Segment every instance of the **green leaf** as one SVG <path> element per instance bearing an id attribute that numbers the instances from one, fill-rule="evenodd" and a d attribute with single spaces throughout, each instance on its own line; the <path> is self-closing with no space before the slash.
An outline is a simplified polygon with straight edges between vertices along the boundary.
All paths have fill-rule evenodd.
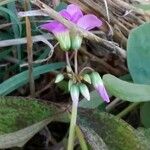
<path id="1" fill-rule="evenodd" d="M 145 141 L 149 146 L 150 140 L 150 128 L 138 128 L 137 130 L 139 137 L 140 135 L 142 139 L 143 137 L 143 141 L 144 139 Z"/>
<path id="2" fill-rule="evenodd" d="M 28 84 L 28 71 L 24 71 L 24 72 L 18 74 L 8 79 L 2 83 L 0 85 L 0 95 L 6 95 L 20 87 L 26 84 L 27 82 Z M 41 65 L 43 66 L 35 67 L 33 70 L 33 76 L 36 77 L 40 75 L 48 72 L 53 71 L 57 69 L 59 69 L 65 66 L 65 63 L 52 63 L 54 64 Z"/>
<path id="3" fill-rule="evenodd" d="M 150 4 L 139 4 L 135 6 L 138 8 L 140 8 L 144 10 L 145 11 L 146 11 L 150 10 Z"/>
<path id="4" fill-rule="evenodd" d="M 86 140 L 90 145 L 93 150 L 108 150 L 108 149 L 102 138 L 92 129 L 88 127 L 82 126 L 80 126 L 81 129 L 84 134 Z"/>
<path id="5" fill-rule="evenodd" d="M 58 11 L 62 11 L 60 10 L 66 9 L 67 5 L 67 3 L 63 2 L 59 2 L 61 3 L 57 6 L 56 6 L 55 10 Z"/>
<path id="6" fill-rule="evenodd" d="M 81 125 L 90 128 L 96 132 L 103 140 L 110 150 L 147 150 L 150 148 L 144 143 L 142 143 L 138 137 L 135 130 L 128 124 L 122 120 L 116 117 L 106 113 L 100 113 L 92 111 L 86 110 L 82 110 L 77 114 L 79 114 L 78 121 L 79 125 Z"/>
<path id="7" fill-rule="evenodd" d="M 0 60 L 6 57 L 10 54 L 11 51 L 12 53 L 12 49 L 11 48 L 0 52 Z"/>
<path id="8" fill-rule="evenodd" d="M 146 144 L 149 148 L 150 138 L 150 128 L 146 129 L 146 128 L 139 127 L 141 128 L 136 129 L 136 131 L 137 135 L 144 144 L 145 142 L 145 146 Z"/>
<path id="9" fill-rule="evenodd" d="M 1 0 L 0 2 L 0 6 L 4 5 L 11 2 L 15 2 L 17 0 Z"/>
<path id="10" fill-rule="evenodd" d="M 18 27 L 18 29 L 21 34 L 22 28 L 20 22 L 15 13 L 14 13 L 10 10 L 4 7 L 1 7 L 0 5 L 0 12 L 2 12 L 7 13 L 12 19 L 14 24 L 15 23 Z"/>
<path id="11" fill-rule="evenodd" d="M 143 102 L 150 101 L 150 85 L 146 85 L 140 84 L 131 83 L 121 80 L 118 78 L 112 75 L 108 74 L 107 74 L 103 76 L 103 80 L 106 87 L 109 93 L 123 100 L 129 101 L 132 102 Z"/>
<path id="12" fill-rule="evenodd" d="M 100 105 L 104 103 L 102 99 L 97 93 L 96 91 L 92 91 L 90 94 L 91 98 L 89 102 L 87 99 L 83 98 L 79 103 L 79 107 L 83 108 L 94 109 L 98 107 Z"/>
<path id="13" fill-rule="evenodd" d="M 150 102 L 148 102 L 143 104 L 142 104 L 140 108 L 140 115 L 141 121 L 144 126 L 144 127 L 149 128 L 150 128 L 150 117 L 149 119 L 150 113 Z"/>
<path id="14" fill-rule="evenodd" d="M 0 149 L 15 147 L 22 147 L 28 140 L 45 126 L 52 121 L 56 121 L 56 117 L 58 122 L 58 118 L 63 117 L 64 114 L 60 109 L 53 105 L 47 104 L 41 101 L 34 99 L 28 98 L 30 99 L 18 97 L 0 97 L 0 145 Z M 56 116 L 57 113 L 57 118 Z M 60 117 L 58 116 L 61 115 Z"/>
<path id="15" fill-rule="evenodd" d="M 150 66 L 149 68 L 150 60 L 150 27 L 150 23 L 146 23 L 132 30 L 130 33 L 127 44 L 127 58 L 128 66 L 129 70 L 134 82 L 137 83 L 146 84 L 150 84 Z"/>

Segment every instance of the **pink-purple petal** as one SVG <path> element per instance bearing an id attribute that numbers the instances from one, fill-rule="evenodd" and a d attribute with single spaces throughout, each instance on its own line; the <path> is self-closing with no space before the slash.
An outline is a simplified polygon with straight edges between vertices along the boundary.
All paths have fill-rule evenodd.
<path id="1" fill-rule="evenodd" d="M 71 20 L 72 16 L 64 9 L 60 11 L 59 14 L 65 18 L 65 19 L 70 20 Z"/>
<path id="2" fill-rule="evenodd" d="M 73 16 L 77 13 L 81 15 L 79 16 L 83 16 L 83 14 L 79 7 L 80 6 L 78 6 L 74 4 L 70 4 L 69 6 L 68 4 L 66 11 L 72 16 Z"/>
<path id="3" fill-rule="evenodd" d="M 60 32 L 64 32 L 68 30 L 65 26 L 57 21 L 51 21 L 53 22 L 43 24 L 40 26 L 42 30 L 43 29 L 48 30 L 48 31 L 54 33 L 52 34 L 56 34 Z"/>
<path id="4" fill-rule="evenodd" d="M 102 99 L 108 103 L 110 102 L 110 100 L 106 90 L 103 84 L 101 85 L 99 85 L 96 89 L 99 94 L 102 98 Z"/>
<path id="5" fill-rule="evenodd" d="M 82 28 L 86 30 L 90 30 L 96 27 L 100 27 L 102 25 L 102 21 L 95 16 L 96 15 L 89 14 L 87 15 L 85 15 L 78 20 L 77 25 Z"/>

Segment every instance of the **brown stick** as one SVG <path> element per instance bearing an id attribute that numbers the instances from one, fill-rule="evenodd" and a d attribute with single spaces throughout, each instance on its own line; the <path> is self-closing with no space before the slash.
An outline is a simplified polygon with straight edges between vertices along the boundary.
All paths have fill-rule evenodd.
<path id="1" fill-rule="evenodd" d="M 27 47 L 28 61 L 29 67 L 28 65 L 29 71 L 29 76 L 30 90 L 31 96 L 34 97 L 35 95 L 35 86 L 33 74 L 33 64 L 32 66 L 33 58 L 33 53 L 32 51 L 33 45 L 31 31 L 31 26 L 30 21 L 28 17 L 25 18 L 26 23 L 26 27 L 27 41 Z M 25 3 L 26 7 L 28 6 L 28 2 Z"/>

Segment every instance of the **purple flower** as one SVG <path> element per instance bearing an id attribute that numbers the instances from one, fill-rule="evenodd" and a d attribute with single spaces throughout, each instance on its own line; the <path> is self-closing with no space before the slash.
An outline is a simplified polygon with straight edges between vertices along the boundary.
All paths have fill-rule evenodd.
<path id="1" fill-rule="evenodd" d="M 62 24 L 57 21 L 52 21 L 52 22 L 41 25 L 41 28 L 44 29 L 48 30 L 48 31 L 53 33 L 56 37 L 57 39 L 60 43 L 61 48 L 64 50 L 68 50 L 71 48 L 75 49 L 79 49 L 81 45 L 82 41 L 82 37 L 76 34 L 69 33 L 69 30 Z M 78 6 L 74 4 L 71 4 L 67 6 L 67 8 L 59 12 L 61 16 L 62 16 L 68 20 L 72 21 L 74 23 L 78 26 L 86 30 L 90 30 L 96 27 L 100 27 L 102 25 L 102 21 L 98 19 L 95 15 L 92 14 L 84 15 Z"/>
<path id="2" fill-rule="evenodd" d="M 100 73 L 94 72 L 92 72 L 91 77 L 92 83 L 94 87 L 98 93 L 102 98 L 102 99 L 108 103 L 110 102 L 110 100 L 104 85 L 102 80 L 99 74 Z"/>

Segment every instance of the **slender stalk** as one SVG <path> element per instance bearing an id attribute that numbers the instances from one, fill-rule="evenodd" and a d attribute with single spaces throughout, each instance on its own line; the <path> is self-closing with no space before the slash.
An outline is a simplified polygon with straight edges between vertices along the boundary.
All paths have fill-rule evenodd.
<path id="1" fill-rule="evenodd" d="M 112 101 L 109 105 L 106 106 L 106 111 L 109 112 L 116 107 L 116 106 L 120 100 L 121 99 L 117 98 L 116 99 Z"/>
<path id="2" fill-rule="evenodd" d="M 68 52 L 64 53 L 66 54 L 66 62 L 70 69 L 72 70 L 72 69 L 69 58 Z"/>
<path id="3" fill-rule="evenodd" d="M 78 61 L 77 60 L 78 50 L 75 50 L 74 61 L 75 70 L 75 74 L 78 74 Z"/>
<path id="4" fill-rule="evenodd" d="M 83 134 L 80 128 L 78 128 L 80 127 L 76 125 L 76 133 L 79 140 L 80 145 L 82 150 L 88 150 L 88 148 Z"/>
<path id="5" fill-rule="evenodd" d="M 131 104 L 121 112 L 117 115 L 117 117 L 121 118 L 128 114 L 128 113 L 140 104 L 142 102 L 136 102 L 138 103 L 133 103 Z"/>
<path id="6" fill-rule="evenodd" d="M 74 141 L 75 131 L 77 116 L 77 104 L 73 103 L 72 108 L 71 120 L 70 125 L 69 133 L 68 144 L 67 150 L 73 150 L 74 146 Z"/>
<path id="7" fill-rule="evenodd" d="M 80 72 L 79 74 L 81 75 L 85 70 L 88 70 L 92 72 L 95 70 L 90 67 L 84 67 Z"/>

